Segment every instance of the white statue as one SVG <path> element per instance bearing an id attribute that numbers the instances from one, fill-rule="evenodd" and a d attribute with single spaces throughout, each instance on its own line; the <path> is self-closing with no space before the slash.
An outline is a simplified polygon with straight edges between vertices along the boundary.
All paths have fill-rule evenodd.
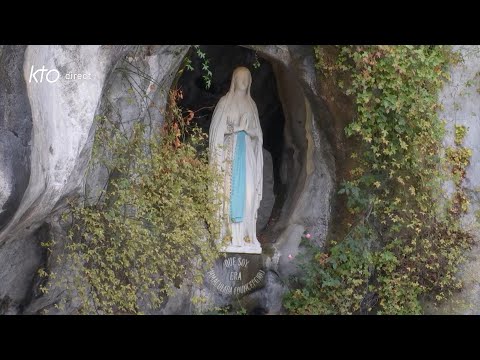
<path id="1" fill-rule="evenodd" d="M 222 252 L 260 254 L 262 250 L 256 236 L 256 226 L 257 214 L 262 197 L 263 177 L 263 155 L 262 151 L 263 139 L 257 107 L 250 94 L 252 80 L 250 71 L 244 67 L 237 67 L 233 73 L 230 89 L 226 95 L 222 97 L 215 108 L 209 132 L 210 162 L 216 164 L 224 176 L 222 192 L 227 196 L 221 207 L 225 220 L 221 232 L 221 238 L 227 244 Z"/>

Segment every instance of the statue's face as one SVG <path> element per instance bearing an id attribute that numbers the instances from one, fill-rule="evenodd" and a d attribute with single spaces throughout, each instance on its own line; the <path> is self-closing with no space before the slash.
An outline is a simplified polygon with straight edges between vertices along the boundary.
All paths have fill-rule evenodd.
<path id="1" fill-rule="evenodd" d="M 242 90 L 242 91 L 247 89 L 249 84 L 249 75 L 247 71 L 245 70 L 241 70 L 236 73 L 235 80 L 235 90 Z"/>

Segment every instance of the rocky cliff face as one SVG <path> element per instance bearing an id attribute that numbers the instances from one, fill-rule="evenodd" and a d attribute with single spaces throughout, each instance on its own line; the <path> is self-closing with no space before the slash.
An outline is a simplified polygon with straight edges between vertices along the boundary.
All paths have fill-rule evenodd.
<path id="1" fill-rule="evenodd" d="M 46 220 L 60 200 L 78 190 L 88 158 L 94 116 L 98 106 L 106 76 L 121 53 L 121 48 L 95 46 L 86 47 L 70 46 L 33 46 L 29 47 L 5 46 L 2 51 L 2 62 L 8 65 L 7 71 L 2 71 L 1 85 L 7 87 L 3 90 L 1 106 L 5 125 L 13 129 L 24 126 L 24 130 L 18 133 L 21 145 L 2 148 L 2 169 L 3 187 L 7 190 L 2 197 L 8 200 L 2 214 L 2 229 L 0 233 L 0 256 L 2 260 L 0 295 L 8 311 L 20 311 L 29 291 L 33 276 L 41 261 L 41 251 L 34 234 Z M 83 82 L 61 80 L 49 83 L 46 78 L 29 81 L 33 66 L 34 72 L 43 66 L 47 69 L 56 69 L 63 74 L 70 72 L 90 73 L 92 80 Z M 2 143 L 8 144 L 8 137 L 2 133 Z M 20 102 L 12 101 L 12 97 L 17 96 Z"/>
<path id="2" fill-rule="evenodd" d="M 66 234 L 58 219 L 67 198 L 86 190 L 90 197 L 95 198 L 108 179 L 101 169 L 94 169 L 87 174 L 86 170 L 91 154 L 96 115 L 105 114 L 122 123 L 127 132 L 132 121 L 142 121 L 156 127 L 164 121 L 160 112 L 150 112 L 151 105 L 164 108 L 170 88 L 189 47 L 181 45 L 155 46 L 0 46 L 0 313 L 39 313 L 52 307 L 60 294 L 54 292 L 44 296 L 38 291 L 39 279 L 34 275 L 40 266 L 53 266 L 39 243 L 54 236 L 58 243 L 55 252 L 61 253 L 61 239 Z M 287 277 L 297 271 L 290 260 L 298 255 L 301 234 L 307 229 L 321 246 L 329 230 L 335 185 L 335 158 L 333 140 L 336 117 L 329 111 L 315 74 L 313 52 L 310 46 L 273 46 L 247 46 L 269 62 L 273 69 L 285 119 L 280 171 L 280 180 L 284 186 L 285 196 L 278 210 L 278 218 L 269 229 L 272 241 L 264 244 L 264 254 L 252 260 L 254 273 L 260 269 L 265 273 L 260 286 L 243 298 L 243 305 L 251 312 L 281 313 L 281 300 Z M 457 99 L 448 92 L 459 88 L 453 82 L 442 95 L 446 117 L 463 121 L 470 129 L 467 140 L 474 153 L 467 177 L 473 205 L 469 217 L 474 216 L 475 206 L 480 206 L 477 189 L 480 151 L 476 110 L 480 114 L 478 93 L 464 99 L 464 112 L 452 114 Z M 228 301 L 207 283 L 200 289 L 181 289 L 156 313 L 190 313 L 198 311 L 189 301 L 191 296 L 200 294 L 208 299 L 208 306 L 223 305 Z M 462 68 L 451 69 L 458 82 L 480 70 L 480 57 L 472 55 Z M 31 80 L 32 65 L 34 70 L 42 68 L 59 70 L 60 78 L 55 82 Z M 138 85 L 139 93 L 127 94 L 125 90 L 133 82 Z M 66 79 L 67 74 L 90 74 L 87 79 Z M 64 312 L 75 313 L 75 304 L 69 304 Z M 266 171 L 268 183 L 272 181 L 272 171 Z M 272 207 L 275 198 L 270 194 L 268 207 Z M 471 260 L 478 269 L 479 259 Z"/>
<path id="3" fill-rule="evenodd" d="M 2 171 L 0 178 L 0 231 L 14 214 L 27 187 L 30 174 L 30 143 L 32 127 L 32 117 L 22 70 L 25 50 L 25 45 L 15 47 L 6 47 L 0 50 L 0 76 L 3 80 L 0 85 L 0 103 L 2 107 L 0 114 L 0 155 L 0 167 Z"/>

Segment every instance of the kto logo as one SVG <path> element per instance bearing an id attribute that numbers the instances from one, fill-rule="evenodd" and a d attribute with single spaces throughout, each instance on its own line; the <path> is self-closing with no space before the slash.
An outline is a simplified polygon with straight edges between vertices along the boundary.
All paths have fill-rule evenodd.
<path id="1" fill-rule="evenodd" d="M 33 78 L 35 83 L 42 83 L 44 78 L 44 73 L 45 75 L 45 80 L 49 82 L 50 83 L 55 83 L 60 78 L 60 74 L 58 70 L 54 69 L 49 70 L 43 66 L 34 72 L 34 67 L 32 64 L 31 71 L 29 81 L 31 83 Z"/>

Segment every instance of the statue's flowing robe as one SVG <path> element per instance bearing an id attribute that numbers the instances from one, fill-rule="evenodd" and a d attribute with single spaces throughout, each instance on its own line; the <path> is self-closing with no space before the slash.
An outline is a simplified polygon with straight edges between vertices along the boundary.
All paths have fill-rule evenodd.
<path id="1" fill-rule="evenodd" d="M 224 222 L 220 236 L 222 240 L 226 236 L 230 235 L 232 239 L 231 244 L 235 246 L 260 248 L 256 235 L 256 223 L 258 211 L 262 197 L 263 185 L 263 137 L 256 105 L 250 95 L 250 83 L 247 90 L 249 107 L 242 112 L 247 115 L 247 130 L 244 139 L 244 154 L 237 154 L 244 157 L 244 168 L 245 172 L 243 214 L 241 221 L 235 223 L 235 215 L 232 222 L 231 204 L 233 165 L 235 151 L 239 134 L 231 132 L 227 125 L 227 117 L 231 104 L 234 92 L 234 83 L 233 78 L 230 90 L 218 103 L 213 115 L 209 133 L 209 140 L 210 162 L 216 165 L 224 176 L 221 190 L 227 197 L 219 210 L 219 216 L 224 216 Z M 243 190 L 236 188 L 241 190 L 233 194 L 241 194 Z M 236 205 L 239 199 L 237 197 Z"/>

